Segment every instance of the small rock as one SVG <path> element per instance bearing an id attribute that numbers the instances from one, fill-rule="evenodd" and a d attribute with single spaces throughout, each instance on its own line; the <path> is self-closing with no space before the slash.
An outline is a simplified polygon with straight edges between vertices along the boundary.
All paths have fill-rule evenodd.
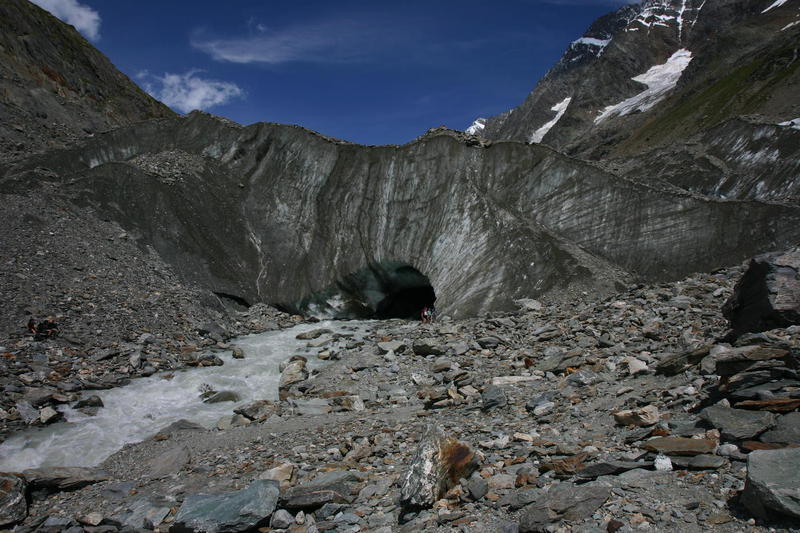
<path id="1" fill-rule="evenodd" d="M 238 394 L 232 391 L 221 391 L 212 394 L 203 400 L 204 403 L 209 403 L 209 404 L 225 402 L 237 402 L 241 399 Z"/>
<path id="2" fill-rule="evenodd" d="M 656 471 L 670 471 L 673 469 L 672 462 L 669 457 L 662 454 L 658 454 L 654 461 L 654 467 Z"/>
<path id="3" fill-rule="evenodd" d="M 501 387 L 490 385 L 483 392 L 481 396 L 482 400 L 482 406 L 483 410 L 489 410 L 495 408 L 505 407 L 508 402 L 507 397 L 504 391 Z"/>
<path id="4" fill-rule="evenodd" d="M 310 340 L 315 339 L 323 335 L 332 333 L 332 330 L 325 328 L 319 328 L 321 329 L 316 329 L 298 334 L 295 338 L 299 340 Z"/>
<path id="5" fill-rule="evenodd" d="M 597 383 L 599 381 L 599 377 L 593 372 L 589 370 L 580 370 L 569 375 L 566 380 L 571 385 L 580 387 L 587 386 Z"/>
<path id="6" fill-rule="evenodd" d="M 274 529 L 287 529 L 294 524 L 295 520 L 293 516 L 287 511 L 283 509 L 279 509 L 273 513 L 270 523 L 270 527 Z"/>
<path id="7" fill-rule="evenodd" d="M 659 422 L 660 416 L 658 408 L 652 405 L 649 405 L 642 408 L 630 410 L 617 411 L 612 414 L 617 423 L 623 425 L 633 425 L 641 427 L 651 426 Z"/>
<path id="8" fill-rule="evenodd" d="M 56 410 L 51 407 L 47 406 L 40 410 L 39 415 L 39 419 L 43 424 L 47 424 L 55 422 L 62 418 L 62 413 Z"/>

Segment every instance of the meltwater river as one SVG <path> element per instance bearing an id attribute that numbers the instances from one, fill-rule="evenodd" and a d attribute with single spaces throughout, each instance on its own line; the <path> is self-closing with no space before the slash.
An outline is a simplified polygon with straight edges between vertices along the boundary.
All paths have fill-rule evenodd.
<path id="1" fill-rule="evenodd" d="M 186 419 L 212 428 L 222 416 L 231 415 L 234 408 L 256 400 L 277 400 L 280 363 L 294 354 L 307 355 L 310 369 L 323 363 L 315 357 L 317 350 L 305 347 L 308 341 L 296 340 L 296 334 L 324 327 L 336 333 L 350 334 L 357 338 L 364 336 L 372 323 L 364 321 L 325 321 L 317 323 L 300 325 L 290 329 L 241 337 L 231 342 L 232 346 L 243 348 L 245 359 L 234 359 L 230 351 L 218 354 L 225 361 L 223 366 L 198 368 L 155 374 L 149 377 L 132 380 L 129 385 L 103 391 L 90 391 L 102 399 L 104 405 L 94 417 L 69 408 L 65 409 L 66 422 L 18 433 L 0 445 L 0 471 L 18 472 L 25 469 L 47 466 L 95 466 L 129 443 L 140 442 L 176 420 Z M 200 397 L 201 388 L 205 383 L 218 391 L 228 390 L 237 392 L 240 402 L 203 403 Z M 349 339 L 343 338 L 335 343 L 345 344 Z"/>

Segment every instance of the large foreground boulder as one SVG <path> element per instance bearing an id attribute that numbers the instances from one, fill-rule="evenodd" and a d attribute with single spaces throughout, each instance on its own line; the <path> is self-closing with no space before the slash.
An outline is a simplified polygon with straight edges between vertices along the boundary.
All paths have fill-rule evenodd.
<path id="1" fill-rule="evenodd" d="M 751 452 L 748 456 L 746 485 L 741 497 L 742 502 L 753 515 L 759 518 L 768 519 L 775 518 L 775 512 L 795 518 L 800 520 L 800 475 L 800 447 L 775 450 L 762 450 Z"/>
<path id="2" fill-rule="evenodd" d="M 746 272 L 735 286 L 734 293 L 723 307 L 723 313 L 729 321 L 734 334 L 749 332 L 757 332 L 800 324 L 800 250 L 794 249 L 787 252 L 763 254 L 752 259 Z"/>
<path id="3" fill-rule="evenodd" d="M 280 489 L 277 481 L 269 480 L 257 480 L 243 490 L 219 494 L 202 494 L 190 495 L 185 499 L 176 516 L 170 532 L 202 532 L 207 533 L 248 531 L 267 524 L 277 505 Z"/>
<path id="4" fill-rule="evenodd" d="M 401 506 L 410 510 L 430 508 L 435 502 L 443 497 L 461 478 L 469 476 L 477 467 L 474 453 L 468 445 L 446 435 L 441 427 L 432 425 L 427 427 L 411 465 L 401 478 Z"/>

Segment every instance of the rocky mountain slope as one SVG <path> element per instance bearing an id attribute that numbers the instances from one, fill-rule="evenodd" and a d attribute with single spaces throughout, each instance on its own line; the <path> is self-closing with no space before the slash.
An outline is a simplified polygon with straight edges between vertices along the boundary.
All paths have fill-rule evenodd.
<path id="1" fill-rule="evenodd" d="M 154 118 L 175 116 L 171 110 L 148 95 L 123 74 L 73 28 L 63 23 L 44 10 L 25 0 L 4 0 L 0 5 L 0 113 L 0 159 L 17 157 L 38 150 L 67 145 L 94 133 L 104 131 L 117 126 Z"/>
<path id="2" fill-rule="evenodd" d="M 567 153 L 594 159 L 629 156 L 651 151 L 653 147 L 691 141 L 696 152 L 697 144 L 714 148 L 714 142 L 702 136 L 711 128 L 727 128 L 730 120 L 747 115 L 752 128 L 737 126 L 746 142 L 751 142 L 762 125 L 776 125 L 800 117 L 800 105 L 797 100 L 800 7 L 796 1 L 776 2 L 769 0 L 649 0 L 640 5 L 626 7 L 595 22 L 582 37 L 576 40 L 520 106 L 494 118 L 482 119 L 475 130 L 490 139 L 514 139 L 526 142 L 542 142 Z M 780 156 L 797 162 L 796 135 L 794 148 Z M 736 150 L 726 151 L 725 156 L 735 158 Z"/>

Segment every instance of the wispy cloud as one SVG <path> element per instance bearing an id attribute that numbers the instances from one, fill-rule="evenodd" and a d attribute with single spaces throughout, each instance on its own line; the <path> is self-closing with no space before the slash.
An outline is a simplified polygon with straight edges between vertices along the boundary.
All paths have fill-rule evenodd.
<path id="1" fill-rule="evenodd" d="M 88 6 L 81 4 L 76 0 L 30 0 L 35 4 L 48 11 L 56 17 L 67 23 L 72 25 L 85 36 L 93 41 L 99 40 L 100 36 L 99 32 L 101 19 L 97 11 Z"/>
<path id="2" fill-rule="evenodd" d="M 251 63 L 279 64 L 291 62 L 308 62 L 331 63 L 362 61 L 371 49 L 370 44 L 386 40 L 387 35 L 380 36 L 375 28 L 371 28 L 363 23 L 349 20 L 316 23 L 289 27 L 281 29 L 272 29 L 261 24 L 250 24 L 257 32 L 244 37 L 212 38 L 198 30 L 192 39 L 192 46 L 207 53 L 215 60 L 242 64 Z"/>
<path id="3" fill-rule="evenodd" d="M 244 91 L 234 83 L 230 82 L 208 79 L 199 76 L 202 70 L 194 69 L 182 74 L 166 73 L 162 76 L 153 75 L 146 71 L 141 72 L 135 77 L 141 82 L 148 93 L 170 106 L 184 113 L 197 109 L 205 109 L 227 103 L 232 100 L 244 96 Z"/>

